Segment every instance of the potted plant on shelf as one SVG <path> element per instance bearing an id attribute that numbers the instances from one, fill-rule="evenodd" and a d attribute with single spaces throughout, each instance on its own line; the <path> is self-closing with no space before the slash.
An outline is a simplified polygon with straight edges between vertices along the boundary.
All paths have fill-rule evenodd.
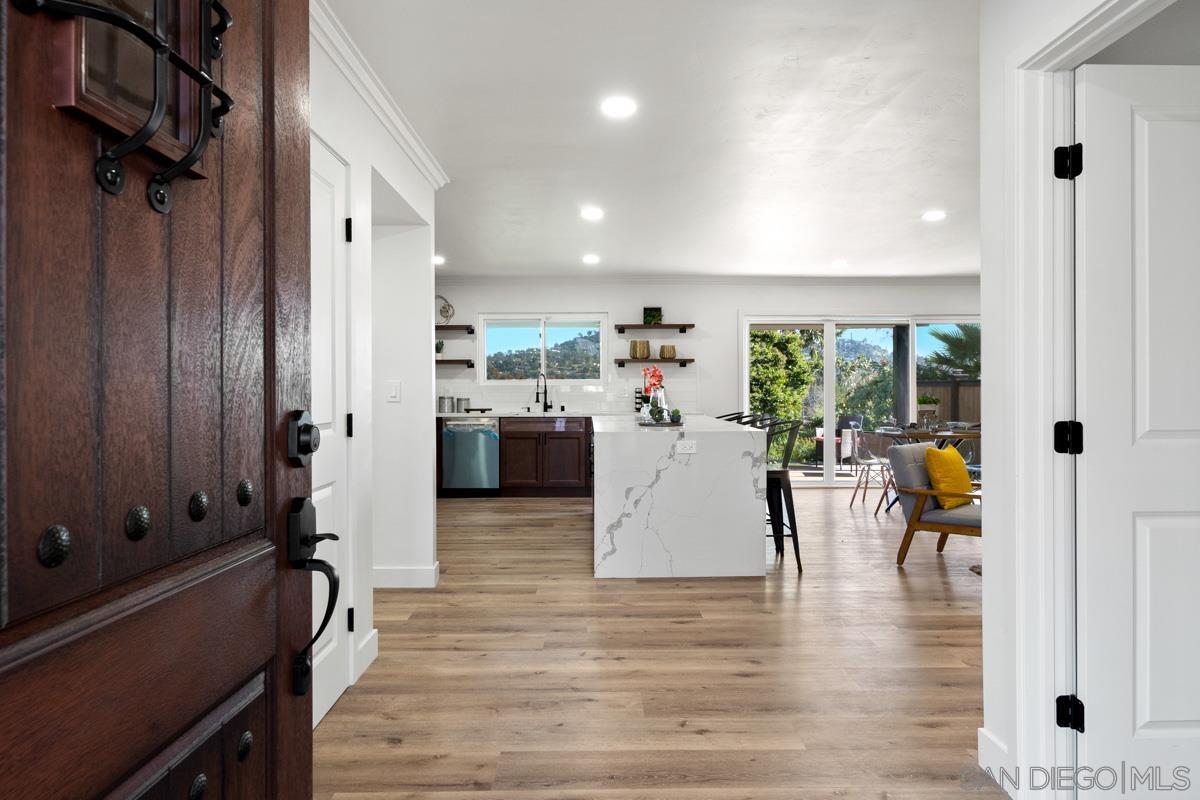
<path id="1" fill-rule="evenodd" d="M 435 343 L 435 355 L 436 359 L 440 360 L 443 356 L 443 352 L 445 344 L 444 340 L 439 339 Z"/>

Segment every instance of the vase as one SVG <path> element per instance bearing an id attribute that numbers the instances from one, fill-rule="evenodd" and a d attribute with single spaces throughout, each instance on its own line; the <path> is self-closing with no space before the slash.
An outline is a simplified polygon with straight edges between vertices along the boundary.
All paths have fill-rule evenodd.
<path id="1" fill-rule="evenodd" d="M 669 415 L 669 408 L 667 404 L 667 400 L 664 387 L 661 386 L 653 388 L 650 395 L 650 404 L 651 408 L 656 406 L 662 408 L 665 414 Z"/>
<path id="2" fill-rule="evenodd" d="M 675 345 L 660 345 L 660 358 L 666 360 L 671 360 L 677 358 L 677 351 Z"/>
<path id="3" fill-rule="evenodd" d="M 635 339 L 630 341 L 630 358 L 636 360 L 645 360 L 649 358 L 650 354 L 650 344 L 649 340 L 639 340 Z"/>

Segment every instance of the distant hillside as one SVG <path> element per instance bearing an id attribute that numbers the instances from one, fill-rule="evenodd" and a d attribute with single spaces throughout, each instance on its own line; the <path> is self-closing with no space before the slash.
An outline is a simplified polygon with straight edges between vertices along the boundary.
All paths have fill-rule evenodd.
<path id="1" fill-rule="evenodd" d="M 548 378 L 557 380 L 570 379 L 600 379 L 600 331 L 594 331 L 557 344 L 547 349 L 546 358 L 546 370 Z M 487 375 L 490 380 L 515 380 L 536 378 L 541 370 L 541 353 L 539 347 L 500 352 L 490 355 L 487 361 Z"/>

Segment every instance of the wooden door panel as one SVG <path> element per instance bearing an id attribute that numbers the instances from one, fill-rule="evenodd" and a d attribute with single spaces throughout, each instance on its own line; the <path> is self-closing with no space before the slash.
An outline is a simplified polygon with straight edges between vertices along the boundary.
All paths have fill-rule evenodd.
<path id="1" fill-rule="evenodd" d="M 223 356 L 224 388 L 224 480 L 222 491 L 225 501 L 224 538 L 229 539 L 264 526 L 264 347 L 264 216 L 262 212 L 264 187 L 262 3 L 251 0 L 231 0 L 227 6 L 238 22 L 226 34 L 226 53 L 222 61 L 226 90 L 238 99 L 238 113 L 229 116 L 223 137 L 225 157 L 223 181 L 225 204 L 225 231 L 223 257 L 225 271 Z M 248 498 L 237 489 L 244 481 L 251 486 Z"/>
<path id="2" fill-rule="evenodd" d="M 132 190 L 98 204 L 101 232 L 100 281 L 102 393 L 100 455 L 102 482 L 102 552 L 100 586 L 109 585 L 167 561 L 171 515 L 168 500 L 168 385 L 169 381 L 168 308 L 168 219 L 162 214 L 146 214 L 146 196 Z M 151 528 L 141 539 L 131 538 L 126 529 L 130 515 L 138 516 L 136 509 L 148 510 Z M 138 154 L 127 160 L 130 171 L 144 172 L 156 168 L 148 155 Z"/>
<path id="3" fill-rule="evenodd" d="M 61 603 L 98 586 L 99 540 L 99 391 L 98 226 L 93 211 L 96 201 L 94 170 L 96 139 L 94 131 L 46 103 L 44 80 L 7 80 L 4 154 L 6 170 L 5 334 L 6 448 L 7 473 L 6 584 L 0 616 L 5 624 Z M 56 68 L 51 48 L 27 45 L 51 37 L 55 23 L 44 15 L 26 16 L 7 9 L 7 75 L 47 76 Z M 62 524 L 72 533 L 67 560 L 52 570 L 41 565 L 36 556 L 38 542 L 49 525 Z M 12 201 L 13 165 L 24 165 L 18 204 Z M 40 225 L 22 224 L 31 208 L 43 215 Z M 64 191 L 67 184 L 84 191 Z"/>
<path id="4" fill-rule="evenodd" d="M 223 780 L 222 769 L 222 741 L 219 733 L 210 737 L 199 745 L 170 770 L 167 780 L 167 800 L 197 800 L 197 798 L 220 798 Z M 198 787 L 199 782 L 203 785 L 202 789 Z"/>
<path id="5" fill-rule="evenodd" d="M 224 800 L 259 800 L 266 796 L 267 738 L 265 698 L 260 695 L 223 725 L 221 734 L 224 766 L 223 795 Z"/>
<path id="6" fill-rule="evenodd" d="M 6 764 L 61 764 L 62 769 L 40 769 L 34 782 L 26 770 L 0 769 L 0 797 L 43 798 L 96 797 L 162 748 L 164 738 L 176 736 L 269 660 L 274 650 L 276 606 L 274 545 L 260 541 L 235 549 L 219 561 L 203 561 L 194 568 L 41 633 L 0 652 L 0 697 L 6 698 L 5 713 L 0 716 L 0 734 Z M 117 641 L 128 643 L 126 649 L 111 646 Z"/>
<path id="7" fill-rule="evenodd" d="M 229 500 L 222 490 L 221 451 L 218 435 L 222 424 L 221 325 L 222 262 L 217 244 L 222 238 L 220 182 L 224 141 L 212 141 L 203 161 L 208 180 L 179 182 L 172 188 L 175 195 L 171 216 L 171 461 L 170 558 L 178 558 L 221 541 L 223 507 Z M 203 519 L 193 519 L 191 503 L 198 491 L 208 497 L 208 509 Z"/>
<path id="8" fill-rule="evenodd" d="M 586 434 L 581 432 L 548 432 L 544 435 L 543 462 L 543 486 L 551 488 L 579 488 L 587 485 L 587 441 Z"/>

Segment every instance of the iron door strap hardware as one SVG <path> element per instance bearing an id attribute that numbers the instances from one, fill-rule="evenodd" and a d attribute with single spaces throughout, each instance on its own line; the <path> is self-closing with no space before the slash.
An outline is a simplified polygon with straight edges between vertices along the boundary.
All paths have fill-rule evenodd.
<path id="1" fill-rule="evenodd" d="M 223 35 L 233 24 L 232 16 L 219 0 L 198 0 L 201 26 L 199 66 L 193 65 L 169 45 L 166 28 L 167 0 L 155 0 L 154 31 L 149 30 L 124 12 L 80 0 L 13 0 L 14 7 L 26 14 L 41 12 L 60 16 L 85 18 L 109 25 L 130 35 L 135 40 L 154 52 L 154 97 L 150 112 L 143 124 L 130 136 L 102 153 L 96 161 L 95 174 L 99 186 L 108 194 L 119 195 L 125 190 L 126 176 L 122 161 L 150 141 L 158 131 L 166 117 L 170 84 L 167 71 L 171 65 L 201 88 L 200 121 L 194 142 L 186 155 L 150 180 L 147 193 L 151 207 L 163 214 L 171 210 L 170 183 L 200 161 L 211 137 L 220 135 L 224 118 L 235 106 L 233 98 L 216 85 L 212 76 L 212 60 L 223 55 Z M 214 13 L 218 21 L 212 23 Z"/>
<path id="2" fill-rule="evenodd" d="M 307 694 L 311 687 L 312 675 L 311 650 L 331 621 L 338 599 L 340 583 L 335 567 L 326 561 L 315 558 L 318 544 L 326 540 L 338 541 L 339 537 L 335 534 L 316 534 L 316 513 L 310 497 L 293 498 L 288 515 L 288 561 L 294 568 L 323 574 L 330 583 L 325 610 L 322 621 L 313 637 L 293 658 L 293 694 L 300 696 Z"/>
<path id="3" fill-rule="evenodd" d="M 288 459 L 292 466 L 299 467 L 307 466 L 311 460 L 311 456 L 319 449 L 321 437 L 319 428 L 315 425 L 308 411 L 293 411 L 289 419 L 288 436 Z"/>

